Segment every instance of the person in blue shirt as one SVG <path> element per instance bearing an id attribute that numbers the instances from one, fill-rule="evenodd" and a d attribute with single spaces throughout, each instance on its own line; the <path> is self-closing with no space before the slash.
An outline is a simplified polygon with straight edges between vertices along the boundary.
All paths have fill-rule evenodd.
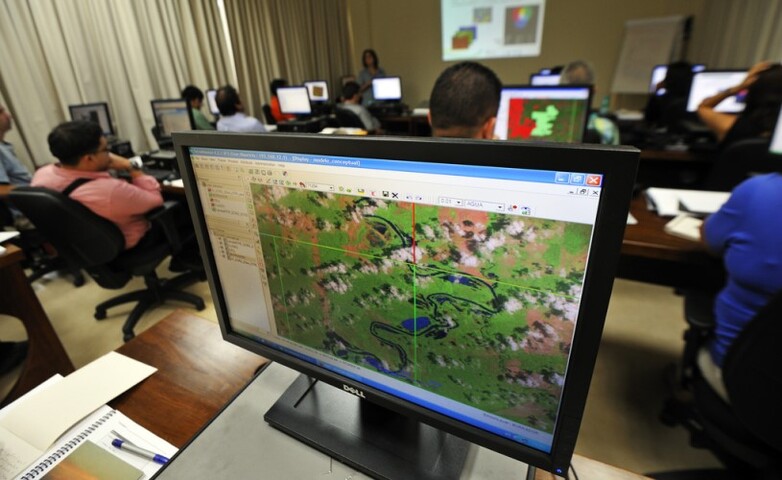
<path id="1" fill-rule="evenodd" d="M 30 173 L 21 163 L 17 158 L 11 144 L 5 141 L 5 134 L 12 129 L 13 121 L 12 116 L 4 106 L 0 104 L 0 184 L 8 184 L 18 186 L 28 185 L 33 177 Z"/>
<path id="2" fill-rule="evenodd" d="M 265 127 L 259 120 L 244 113 L 244 108 L 239 95 L 236 89 L 228 84 L 218 89 L 215 99 L 221 116 L 217 123 L 217 131 L 254 133 L 262 133 L 266 131 Z"/>
<path id="3" fill-rule="evenodd" d="M 734 189 L 728 201 L 714 214 L 707 218 L 703 225 L 701 235 L 703 240 L 710 250 L 722 256 L 727 274 L 726 286 L 717 294 L 714 306 L 715 326 L 714 335 L 708 346 L 699 353 L 698 364 L 704 377 L 717 392 L 727 400 L 727 396 L 721 375 L 721 368 L 727 352 L 733 342 L 754 316 L 770 301 L 771 297 L 782 289 L 782 223 L 775 220 L 782 209 L 782 173 L 772 173 L 754 177 L 745 181 Z"/>

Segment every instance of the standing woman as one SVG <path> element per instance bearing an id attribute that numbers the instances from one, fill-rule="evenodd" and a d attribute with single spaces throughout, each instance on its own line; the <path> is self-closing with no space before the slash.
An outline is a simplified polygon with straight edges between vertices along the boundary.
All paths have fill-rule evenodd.
<path id="1" fill-rule="evenodd" d="M 372 79 L 375 78 L 385 77 L 386 75 L 385 71 L 379 67 L 378 57 L 375 51 L 371 49 L 366 49 L 362 54 L 363 69 L 358 73 L 358 82 L 360 86 L 360 93 L 363 93 L 362 105 L 370 105 L 374 100 L 372 89 Z"/>

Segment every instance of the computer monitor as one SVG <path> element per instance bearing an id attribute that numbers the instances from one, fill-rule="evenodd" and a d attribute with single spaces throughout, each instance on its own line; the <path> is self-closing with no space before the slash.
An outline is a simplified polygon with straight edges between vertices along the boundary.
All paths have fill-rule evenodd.
<path id="1" fill-rule="evenodd" d="M 591 86 L 583 85 L 561 86 L 509 86 L 502 89 L 499 109 L 497 115 L 495 134 L 498 138 L 505 140 L 532 140 L 562 142 L 582 142 L 585 133 L 591 101 Z"/>
<path id="2" fill-rule="evenodd" d="M 747 74 L 747 70 L 705 70 L 694 74 L 687 103 L 687 111 L 691 112 L 695 112 L 700 104 L 703 100 L 729 88 L 737 86 L 743 81 Z M 715 111 L 729 113 L 738 113 L 744 110 L 746 92 L 741 92 L 740 94 L 729 97 L 716 106 Z"/>
<path id="3" fill-rule="evenodd" d="M 402 100 L 402 96 L 401 77 L 384 77 L 382 78 L 376 78 L 372 79 L 372 89 L 374 100 L 379 101 L 398 102 Z"/>
<path id="4" fill-rule="evenodd" d="M 782 154 L 782 110 L 781 110 L 777 120 L 770 144 L 770 152 L 774 154 Z"/>
<path id="5" fill-rule="evenodd" d="M 653 67 L 650 80 L 649 91 L 650 93 L 654 93 L 658 91 L 657 88 L 658 84 L 664 80 L 665 80 L 667 73 L 668 65 L 657 65 Z"/>
<path id="6" fill-rule="evenodd" d="M 214 116 L 219 116 L 220 112 L 216 101 L 217 89 L 208 89 L 206 93 L 207 102 L 210 113 Z"/>
<path id="7" fill-rule="evenodd" d="M 191 109 L 186 99 L 156 99 L 151 101 L 151 105 L 157 131 L 156 139 L 160 145 L 161 142 L 170 142 L 174 132 L 188 131 L 194 129 L 194 121 Z"/>
<path id="8" fill-rule="evenodd" d="M 455 468 L 445 478 L 459 478 L 466 440 L 561 475 L 567 470 L 576 440 L 608 304 L 638 162 L 638 150 L 630 148 L 433 139 L 355 138 L 272 133 L 262 136 L 177 133 L 174 142 L 220 326 L 226 340 L 304 373 L 264 416 L 270 424 L 356 468 L 381 478 L 433 478 L 416 472 L 388 475 L 375 468 Z"/>
<path id="9" fill-rule="evenodd" d="M 70 105 L 69 109 L 72 120 L 88 121 L 99 124 L 105 136 L 114 136 L 115 132 L 109 111 L 107 102 L 97 102 L 88 104 L 74 105 Z"/>
<path id="10" fill-rule="evenodd" d="M 309 96 L 310 101 L 314 103 L 323 103 L 328 102 L 330 98 L 329 95 L 328 83 L 324 80 L 314 80 L 310 81 L 304 82 L 304 85 L 307 89 Z"/>
<path id="11" fill-rule="evenodd" d="M 312 109 L 308 92 L 308 88 L 304 86 L 292 86 L 288 87 L 282 87 L 278 88 L 277 93 L 280 105 L 280 109 L 283 114 L 287 114 L 301 116 L 312 115 Z"/>
<path id="12" fill-rule="evenodd" d="M 539 73 L 535 74 L 530 74 L 530 84 L 534 86 L 546 85 L 547 86 L 555 85 L 559 85 L 561 76 L 560 74 L 544 74 Z"/>

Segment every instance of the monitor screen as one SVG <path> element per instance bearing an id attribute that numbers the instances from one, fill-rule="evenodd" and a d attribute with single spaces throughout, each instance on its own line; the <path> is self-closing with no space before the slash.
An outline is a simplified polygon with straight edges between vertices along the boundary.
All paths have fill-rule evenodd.
<path id="1" fill-rule="evenodd" d="M 734 70 L 714 71 L 706 70 L 694 74 L 687 103 L 687 111 L 691 112 L 695 112 L 702 101 L 707 98 L 727 89 L 737 86 L 743 81 L 746 76 L 746 70 Z M 729 113 L 738 113 L 744 110 L 745 105 L 744 101 L 746 93 L 743 92 L 737 95 L 729 97 L 716 106 L 715 111 Z"/>
<path id="2" fill-rule="evenodd" d="M 215 89 L 210 89 L 206 91 L 206 96 L 209 110 L 213 116 L 219 116 L 220 112 L 216 102 L 216 98 L 217 90 Z"/>
<path id="3" fill-rule="evenodd" d="M 652 93 L 656 92 L 658 84 L 666 78 L 668 66 L 666 65 L 656 65 L 652 70 L 650 81 L 649 92 Z"/>
<path id="4" fill-rule="evenodd" d="M 547 85 L 545 86 L 559 85 L 560 81 L 561 75 L 557 74 L 531 74 L 530 77 L 530 84 L 534 86 Z"/>
<path id="5" fill-rule="evenodd" d="M 375 100 L 386 101 L 401 101 L 402 97 L 401 77 L 385 77 L 383 78 L 374 78 L 372 81 L 372 86 L 373 96 Z"/>
<path id="6" fill-rule="evenodd" d="M 600 338 L 638 161 L 637 149 L 429 139 L 344 139 L 318 136 L 268 134 L 263 139 L 239 135 L 201 135 L 175 134 L 175 145 L 219 321 L 226 340 L 284 364 L 346 392 L 504 454 L 562 474 L 570 461 Z"/>
<path id="7" fill-rule="evenodd" d="M 188 103 L 185 99 L 159 99 L 151 101 L 153 114 L 158 131 L 158 138 L 163 139 L 170 139 L 173 132 L 178 132 L 191 130 L 194 128 L 193 121 L 192 112 Z"/>
<path id="8" fill-rule="evenodd" d="M 509 86 L 502 89 L 495 130 L 495 135 L 502 140 L 532 140 L 562 142 L 581 142 L 585 133 L 591 100 L 591 86 Z"/>
<path id="9" fill-rule="evenodd" d="M 314 81 L 308 81 L 303 84 L 307 88 L 310 100 L 310 101 L 315 102 L 329 102 L 329 97 L 328 82 L 321 80 L 316 80 Z"/>
<path id="10" fill-rule="evenodd" d="M 88 121 L 99 124 L 105 136 L 110 136 L 116 135 L 114 130 L 107 102 L 98 102 L 89 104 L 75 105 L 70 105 L 69 109 L 72 120 Z"/>
<path id="11" fill-rule="evenodd" d="M 782 110 L 781 110 L 777 120 L 770 144 L 770 152 L 776 154 L 782 154 Z"/>
<path id="12" fill-rule="evenodd" d="M 292 86 L 290 87 L 282 87 L 278 88 L 277 93 L 280 105 L 280 109 L 283 114 L 298 115 L 308 115 L 312 113 L 311 105 L 307 87 L 303 86 Z"/>

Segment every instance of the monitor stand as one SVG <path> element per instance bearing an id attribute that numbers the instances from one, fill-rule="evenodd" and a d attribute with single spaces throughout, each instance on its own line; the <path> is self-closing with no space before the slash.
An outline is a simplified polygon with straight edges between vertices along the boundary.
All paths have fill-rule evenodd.
<path id="1" fill-rule="evenodd" d="M 391 479 L 406 479 L 441 480 L 459 478 L 471 443 L 440 430 L 362 399 L 325 383 L 300 375 L 263 417 L 272 426 L 352 467 L 376 478 Z"/>

